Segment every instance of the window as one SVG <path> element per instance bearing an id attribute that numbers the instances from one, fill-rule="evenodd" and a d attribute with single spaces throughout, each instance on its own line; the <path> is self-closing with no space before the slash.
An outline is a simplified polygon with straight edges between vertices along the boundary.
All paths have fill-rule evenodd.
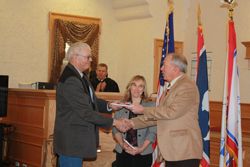
<path id="1" fill-rule="evenodd" d="M 160 63 L 162 55 L 160 54 L 162 54 L 163 40 L 161 39 L 155 39 L 154 42 L 154 68 L 153 85 L 153 92 L 156 93 L 157 91 L 158 82 L 160 69 Z M 183 42 L 179 41 L 175 41 L 175 52 L 178 54 L 183 54 Z"/>

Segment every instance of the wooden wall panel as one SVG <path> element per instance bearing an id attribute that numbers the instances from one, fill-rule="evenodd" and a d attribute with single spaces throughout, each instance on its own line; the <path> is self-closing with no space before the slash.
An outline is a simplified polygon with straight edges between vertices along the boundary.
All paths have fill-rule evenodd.
<path id="1" fill-rule="evenodd" d="M 218 167 L 219 159 L 220 142 L 219 137 L 220 139 L 220 134 L 217 132 L 211 131 L 210 136 L 210 157 L 211 167 Z"/>
<path id="2" fill-rule="evenodd" d="M 13 165 L 15 162 L 19 162 L 21 166 L 23 163 L 29 166 L 39 167 L 43 166 L 44 160 L 44 156 L 45 144 L 49 136 L 48 131 L 49 133 L 48 127 L 50 123 L 54 124 L 54 120 L 49 121 L 51 113 L 55 114 L 55 107 L 53 108 L 55 101 L 55 91 L 49 90 L 34 90 L 30 89 L 25 90 L 19 89 L 9 89 L 8 106 L 8 110 L 7 117 L 0 121 L 2 122 L 10 124 L 14 127 L 14 132 L 9 135 L 8 145 L 9 147 L 8 152 L 8 156 Z M 54 117 L 50 118 L 53 119 Z"/>
<path id="3" fill-rule="evenodd" d="M 12 140 L 9 146 L 9 158 L 19 162 L 22 164 L 24 163 L 28 165 L 28 166 L 37 167 L 41 167 L 42 165 L 42 160 L 41 155 L 42 145 L 33 145 L 30 143 L 29 142 L 25 143 L 21 141 L 14 141 Z"/>
<path id="4" fill-rule="evenodd" d="M 10 113 L 10 119 L 16 123 L 22 124 L 24 123 L 28 126 L 36 127 L 39 128 L 43 128 L 43 114 L 44 108 L 43 106 L 39 107 L 35 107 L 27 105 L 16 105 L 12 104 L 14 105 L 13 109 L 15 110 L 15 113 Z M 11 111 L 12 107 L 11 106 L 9 111 Z"/>
<path id="5" fill-rule="evenodd" d="M 221 124 L 222 108 L 222 102 L 210 101 L 210 114 L 211 138 L 210 148 L 211 154 L 210 152 L 211 160 L 211 166 L 218 167 L 219 165 L 219 159 L 220 139 Z M 242 138 L 243 146 L 243 155 L 244 153 L 243 161 L 243 165 L 247 167 L 250 166 L 250 125 L 250 104 L 241 104 L 242 131 L 242 135 L 243 139 Z"/>

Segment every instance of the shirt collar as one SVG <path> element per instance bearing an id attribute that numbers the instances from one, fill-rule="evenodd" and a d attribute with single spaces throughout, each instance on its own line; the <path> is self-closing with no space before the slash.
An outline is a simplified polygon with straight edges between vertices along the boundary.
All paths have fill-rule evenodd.
<path id="1" fill-rule="evenodd" d="M 81 77 L 82 78 L 83 77 L 83 73 L 75 66 L 72 64 L 76 70 L 77 70 Z"/>
<path id="2" fill-rule="evenodd" d="M 167 88 L 170 89 L 177 81 L 177 80 L 183 76 L 183 74 L 180 75 L 174 79 L 169 83 L 171 85 Z"/>
<path id="3" fill-rule="evenodd" d="M 105 78 L 101 80 L 102 79 L 97 78 L 99 82 L 103 82 L 107 77 L 105 77 Z"/>

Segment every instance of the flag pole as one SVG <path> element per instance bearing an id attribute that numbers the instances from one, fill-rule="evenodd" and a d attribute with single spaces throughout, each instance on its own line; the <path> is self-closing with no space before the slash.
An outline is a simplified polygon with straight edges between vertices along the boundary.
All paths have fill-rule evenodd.
<path id="1" fill-rule="evenodd" d="M 169 37 L 172 32 L 173 34 L 173 29 L 170 33 L 170 29 L 174 27 L 172 26 L 170 27 L 169 25 L 172 21 L 173 23 L 173 16 L 170 20 L 169 17 L 170 13 L 172 13 L 174 8 L 173 6 L 173 2 L 172 0 L 168 0 L 168 10 L 166 14 L 166 23 L 165 27 L 163 44 L 162 51 L 162 55 L 161 60 L 160 67 L 162 67 L 164 59 L 165 59 L 169 51 L 168 49 L 169 47 Z M 157 138 L 153 144 L 153 150 L 154 150 L 152 154 L 152 163 L 151 167 L 165 167 L 165 162 L 157 162 L 157 156 L 159 151 L 157 145 Z M 157 92 L 156 106 L 160 105 L 159 104 L 160 97 L 161 97 L 165 89 L 166 84 L 160 70 L 158 85 Z M 173 38 L 174 37 L 170 38 L 173 39 Z"/>
<path id="2" fill-rule="evenodd" d="M 168 45 L 166 52 L 167 55 L 169 52 L 169 50 L 170 46 L 169 48 L 170 34 L 170 30 L 171 28 L 169 22 L 170 24 L 169 17 L 169 16 L 172 12 L 173 14 L 174 9 L 174 5 L 173 0 L 168 0 L 168 9 L 166 19 L 167 17 L 166 24 L 166 28 L 167 40 L 166 38 L 167 42 L 167 47 Z M 167 86 L 168 87 L 169 84 L 166 80 L 163 88 L 163 91 L 166 90 Z"/>
<path id="3" fill-rule="evenodd" d="M 243 155 L 242 144 L 242 136 L 241 121 L 241 109 L 240 102 L 238 102 L 238 106 L 237 109 L 238 107 L 237 114 L 239 119 L 238 120 L 238 160 L 237 164 L 238 162 L 238 167 L 243 167 L 243 157 L 242 153 Z M 237 5 L 237 4 L 234 0 L 231 6 L 231 8 L 229 8 L 229 14 L 228 14 L 231 21 L 233 21 L 233 13 L 234 9 Z M 239 91 L 240 93 L 239 86 L 240 85 L 237 86 L 238 90 L 238 97 L 239 95 Z M 237 84 L 239 84 L 239 78 L 238 76 Z M 238 68 L 237 66 L 237 70 L 238 72 Z"/>
<path id="4" fill-rule="evenodd" d="M 241 111 L 240 107 L 241 108 L 239 100 L 238 102 L 237 100 L 238 105 L 237 109 L 238 107 L 237 114 L 239 119 L 238 120 L 238 163 L 237 161 L 238 167 L 243 167 L 243 157 L 242 152 L 243 154 L 242 145 L 242 136 L 241 121 Z M 234 0 L 232 4 L 230 9 L 229 7 L 229 15 L 228 13 L 230 21 L 233 21 L 233 13 L 234 9 L 237 5 L 237 4 Z M 239 91 L 240 93 L 239 86 L 239 78 L 238 76 L 237 85 L 238 83 L 237 89 L 238 89 L 237 93 L 238 91 L 238 97 L 239 95 Z M 238 72 L 238 68 L 237 66 L 237 70 Z"/>
<path id="5" fill-rule="evenodd" d="M 201 13 L 200 4 L 198 4 L 197 15 L 198 24 L 197 31 L 197 61 L 196 66 L 197 64 L 196 77 L 196 83 L 199 91 L 200 97 L 199 110 L 198 114 L 199 118 L 199 125 L 201 130 L 203 143 L 203 153 L 202 158 L 200 162 L 200 167 L 209 167 L 210 165 L 210 115 L 209 102 L 208 87 L 208 83 L 207 62 L 207 58 L 205 45 L 203 33 L 203 29 L 201 21 Z"/>
<path id="6" fill-rule="evenodd" d="M 235 136 L 238 142 L 238 147 L 237 145 L 238 153 L 235 160 L 238 167 L 242 167 L 243 165 L 242 154 L 242 141 L 241 120 L 240 102 L 239 87 L 239 78 L 234 75 L 239 75 L 237 66 L 236 62 L 236 58 L 235 57 L 234 64 L 234 68 L 238 71 L 231 74 L 229 74 L 234 76 L 229 76 L 228 72 L 232 73 L 231 68 L 229 71 L 229 64 L 232 69 L 231 64 L 231 60 L 229 63 L 229 56 L 232 56 L 232 47 L 231 50 L 229 45 L 230 45 L 232 41 L 231 42 L 232 39 L 231 33 L 235 33 L 234 30 L 233 13 L 234 9 L 237 5 L 236 1 L 235 0 L 231 1 L 227 0 L 224 0 L 223 5 L 220 6 L 228 9 L 229 25 L 228 33 L 229 31 L 231 37 L 227 36 L 229 43 L 227 50 L 228 57 L 226 60 L 225 75 L 224 86 L 223 107 L 222 112 L 221 133 L 220 154 L 220 160 L 219 167 L 227 166 L 226 165 L 226 163 L 230 163 L 230 162 L 227 156 L 230 156 L 228 155 L 228 151 L 227 149 L 232 149 L 232 146 L 227 146 L 228 135 L 226 131 L 226 129 L 231 133 L 230 129 L 232 128 L 232 127 L 228 129 L 228 124 L 233 125 L 229 123 L 235 120 L 232 119 L 232 109 L 236 110 L 237 114 L 237 129 L 238 133 L 236 132 Z M 236 87 L 237 91 L 232 92 L 236 94 L 236 100 L 231 98 L 234 98 L 231 91 L 233 90 L 232 86 Z M 236 41 L 234 41 L 234 45 L 235 49 L 233 54 L 237 54 L 236 45 Z M 236 80 L 232 81 L 230 77 L 236 78 Z M 233 150 L 230 150 L 231 154 L 235 152 L 231 152 Z M 237 107 L 232 106 L 237 104 Z M 236 40 L 235 37 L 233 37 L 234 40 Z M 232 31 L 232 27 L 233 25 L 233 29 Z M 227 80 L 230 79 L 230 81 Z M 227 140 L 226 138 L 227 135 Z"/>
<path id="7" fill-rule="evenodd" d="M 227 72 L 228 60 L 226 59 L 225 73 L 224 84 L 223 102 L 222 113 L 221 130 L 220 147 L 220 156 L 219 167 L 223 167 L 224 165 L 225 149 L 225 143 L 226 127 L 226 118 L 227 102 L 228 104 L 227 99 Z M 227 49 L 228 51 L 228 48 Z"/>
<path id="8" fill-rule="evenodd" d="M 226 126 L 227 122 L 226 119 L 228 102 L 227 95 L 228 97 L 227 90 L 227 85 L 228 75 L 227 77 L 228 69 L 228 59 L 226 55 L 225 74 L 224 81 L 223 100 L 222 113 L 221 130 L 220 147 L 220 154 L 219 167 L 227 166 L 225 164 L 225 156 L 226 150 L 225 152 L 226 146 L 226 139 L 225 141 L 226 133 Z M 231 4 L 224 2 L 221 6 L 222 8 L 226 8 L 230 11 L 232 8 Z M 232 16 L 230 13 L 229 16 L 230 20 L 232 17 Z M 226 52 L 228 55 L 228 44 L 227 47 L 227 52 Z M 227 34 L 227 40 L 225 41 L 228 41 L 228 36 Z M 227 27 L 227 31 L 228 33 L 228 29 Z"/>
<path id="9" fill-rule="evenodd" d="M 198 25 L 199 26 L 201 26 L 202 25 L 201 20 L 201 14 L 200 3 L 198 3 L 197 15 Z"/>
<path id="10" fill-rule="evenodd" d="M 174 7 L 173 3 L 174 5 L 173 0 L 168 0 L 168 7 L 169 5 L 168 15 L 172 12 L 174 11 Z"/>
<path id="11" fill-rule="evenodd" d="M 195 78 L 195 82 L 197 79 L 197 75 L 199 63 L 200 49 L 199 51 L 200 46 L 199 48 L 199 43 L 197 43 L 197 50 L 196 63 L 196 67 Z M 201 19 L 201 14 L 200 3 L 198 3 L 197 13 L 198 27 L 199 28 L 203 27 L 202 26 Z M 199 31 L 198 29 L 197 32 L 197 36 L 199 32 Z"/>

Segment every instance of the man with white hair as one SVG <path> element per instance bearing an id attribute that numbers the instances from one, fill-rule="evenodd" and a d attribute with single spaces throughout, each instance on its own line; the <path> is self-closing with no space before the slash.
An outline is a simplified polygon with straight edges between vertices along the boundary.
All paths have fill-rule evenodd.
<path id="1" fill-rule="evenodd" d="M 82 42 L 79 42 L 72 44 L 67 53 L 68 64 L 65 68 L 59 80 L 56 92 L 56 113 L 54 133 L 54 151 L 59 157 L 60 167 L 82 167 L 83 159 L 92 159 L 96 157 L 96 141 L 98 137 L 98 127 L 110 128 L 112 125 L 118 127 L 121 125 L 122 120 L 115 120 L 102 116 L 98 111 L 106 112 L 110 111 L 109 107 L 115 110 L 114 106 L 108 106 L 107 102 L 96 97 L 95 92 L 90 83 L 87 77 L 83 72 L 89 68 L 92 60 L 91 53 L 91 49 L 88 44 Z"/>
<path id="2" fill-rule="evenodd" d="M 191 80 L 190 80 L 186 74 L 187 64 L 187 59 L 183 56 L 172 53 L 167 55 L 161 68 L 163 75 L 165 81 L 169 82 L 169 86 L 163 94 L 160 103 L 157 107 L 144 107 L 141 105 L 128 106 L 127 108 L 136 113 L 144 114 L 128 121 L 126 126 L 129 128 L 139 129 L 155 125 L 157 126 L 157 138 L 159 150 L 161 157 L 160 159 L 165 161 L 166 167 L 199 167 L 200 161 L 202 157 L 202 141 L 201 132 L 198 121 L 199 93 L 196 84 Z"/>

